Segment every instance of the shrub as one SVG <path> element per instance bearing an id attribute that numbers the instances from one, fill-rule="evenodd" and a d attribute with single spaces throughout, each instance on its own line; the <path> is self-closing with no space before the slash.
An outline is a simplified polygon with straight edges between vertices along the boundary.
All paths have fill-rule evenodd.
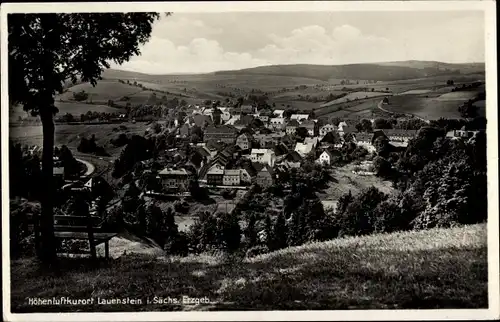
<path id="1" fill-rule="evenodd" d="M 248 258 L 254 257 L 259 255 L 268 253 L 270 251 L 267 246 L 266 246 L 258 245 L 260 246 L 255 246 L 247 250 L 246 254 L 244 255 Z"/>
<path id="2" fill-rule="evenodd" d="M 187 234 L 183 232 L 178 232 L 177 234 L 168 236 L 167 237 L 165 242 L 163 248 L 165 252 L 172 255 L 187 256 L 189 251 L 189 240 Z"/>
<path id="3" fill-rule="evenodd" d="M 121 147 L 126 145 L 129 141 L 129 139 L 126 134 L 122 133 L 115 138 L 116 139 L 111 139 L 110 142 L 116 147 Z"/>
<path id="4" fill-rule="evenodd" d="M 40 215 L 40 210 L 38 206 L 29 203 L 24 199 L 15 199 L 10 202 L 10 253 L 12 258 L 17 258 L 29 251 L 34 249 L 33 239 L 28 238 L 32 233 L 29 226 L 33 217 Z"/>
<path id="5" fill-rule="evenodd" d="M 187 214 L 190 208 L 189 204 L 187 202 L 183 201 L 175 201 L 174 204 L 174 210 L 179 213 L 186 214 Z"/>
<path id="6" fill-rule="evenodd" d="M 89 94 L 84 91 L 79 91 L 81 92 L 77 92 L 73 93 L 73 99 L 76 101 L 84 101 L 88 99 L 89 95 Z"/>

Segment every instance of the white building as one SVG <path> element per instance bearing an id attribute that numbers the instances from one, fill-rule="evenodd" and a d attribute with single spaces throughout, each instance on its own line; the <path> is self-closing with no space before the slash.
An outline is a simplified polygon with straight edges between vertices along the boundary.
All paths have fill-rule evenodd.
<path id="1" fill-rule="evenodd" d="M 299 122 L 300 123 L 309 119 L 309 115 L 307 114 L 292 114 L 290 118 L 290 120 L 295 120 Z"/>
<path id="2" fill-rule="evenodd" d="M 276 160 L 276 156 L 274 151 L 270 149 L 251 149 L 250 159 L 252 162 L 263 163 L 267 164 L 272 167 L 274 166 Z"/>
<path id="3" fill-rule="evenodd" d="M 326 136 L 327 133 L 336 131 L 336 126 L 332 124 L 326 124 L 320 128 L 319 133 L 320 137 L 322 137 Z"/>
<path id="4" fill-rule="evenodd" d="M 236 186 L 240 185 L 240 170 L 226 170 L 224 171 L 223 180 L 223 185 L 228 186 Z"/>
<path id="5" fill-rule="evenodd" d="M 318 137 L 306 137 L 304 141 L 304 144 L 312 144 L 313 148 L 316 148 L 319 142 L 319 141 Z"/>
<path id="6" fill-rule="evenodd" d="M 282 130 L 285 126 L 285 119 L 281 117 L 282 118 L 278 117 L 279 118 L 270 118 L 268 125 L 267 123 L 267 128 L 275 130 Z"/>
<path id="7" fill-rule="evenodd" d="M 276 116 L 274 117 L 283 118 L 283 113 L 284 115 L 285 110 L 274 110 L 273 112 L 273 116 L 274 115 Z"/>
<path id="8" fill-rule="evenodd" d="M 296 144 L 294 151 L 296 152 L 303 157 L 310 153 L 310 152 L 314 150 L 314 147 L 312 143 L 299 143 L 301 142 L 297 143 Z"/>
<path id="9" fill-rule="evenodd" d="M 332 161 L 333 157 L 333 155 L 328 151 L 324 151 L 320 156 L 317 161 L 322 164 L 325 165 L 330 165 Z"/>

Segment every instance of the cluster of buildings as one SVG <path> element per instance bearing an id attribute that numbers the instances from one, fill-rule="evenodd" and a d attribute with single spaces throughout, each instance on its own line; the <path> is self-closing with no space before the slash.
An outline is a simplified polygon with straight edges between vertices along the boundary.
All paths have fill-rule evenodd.
<path id="1" fill-rule="evenodd" d="M 375 130 L 371 132 L 357 132 L 353 124 L 348 121 L 343 121 L 338 124 L 322 122 L 304 113 L 290 114 L 284 110 L 258 109 L 247 104 L 240 107 L 225 107 L 211 108 L 195 107 L 191 115 L 186 116 L 184 123 L 178 127 L 177 137 L 188 138 L 196 125 L 203 131 L 202 142 L 192 146 L 201 163 L 192 165 L 196 173 L 181 169 L 167 168 L 160 172 L 159 176 L 165 189 L 186 190 L 190 179 L 196 177 L 201 185 L 226 187 L 247 186 L 256 183 L 264 187 L 272 185 L 279 171 L 288 171 L 292 168 L 298 168 L 306 157 L 325 165 L 330 165 L 339 154 L 343 145 L 350 142 L 363 147 L 371 153 L 376 151 L 374 144 L 376 138 L 382 135 L 395 147 L 406 147 L 409 140 L 416 136 L 417 131 L 405 130 Z M 249 127 L 262 131 L 247 131 Z"/>

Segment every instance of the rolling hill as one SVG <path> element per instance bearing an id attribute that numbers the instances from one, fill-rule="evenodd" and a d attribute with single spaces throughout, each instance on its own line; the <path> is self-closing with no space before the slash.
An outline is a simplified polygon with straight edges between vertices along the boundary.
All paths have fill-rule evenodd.
<path id="1" fill-rule="evenodd" d="M 330 79 L 372 80 L 383 81 L 387 81 L 419 78 L 449 74 L 459 75 L 465 73 L 477 73 L 484 72 L 484 64 L 451 64 L 435 62 L 409 61 L 407 62 L 399 62 L 339 65 L 335 66 L 323 65 L 296 64 L 292 65 L 280 65 L 264 66 L 234 71 L 223 71 L 215 72 L 216 75 L 225 75 L 229 74 L 236 75 L 275 75 L 295 77 L 299 76 L 326 81 Z"/>

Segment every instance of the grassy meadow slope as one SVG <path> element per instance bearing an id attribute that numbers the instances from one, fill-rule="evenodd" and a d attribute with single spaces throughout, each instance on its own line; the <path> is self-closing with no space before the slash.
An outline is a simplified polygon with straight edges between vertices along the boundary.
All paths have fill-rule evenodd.
<path id="1" fill-rule="evenodd" d="M 480 224 L 461 227 L 346 238 L 294 247 L 244 260 L 231 259 L 207 255 L 159 258 L 149 254 L 125 255 L 117 259 L 101 263 L 100 268 L 90 268 L 80 259 L 66 260 L 60 269 L 44 272 L 32 258 L 13 261 L 11 271 L 11 302 L 13 312 L 56 311 L 117 311 L 222 310 L 331 309 L 392 309 L 487 308 L 487 250 L 486 225 Z M 47 298 L 65 296 L 73 298 L 142 298 L 143 305 L 118 304 L 114 305 L 60 306 L 29 306 L 26 299 L 29 295 Z M 147 296 L 151 302 L 154 296 L 178 298 L 184 295 L 195 297 L 209 297 L 211 304 L 190 305 L 176 304 L 146 304 Z"/>

